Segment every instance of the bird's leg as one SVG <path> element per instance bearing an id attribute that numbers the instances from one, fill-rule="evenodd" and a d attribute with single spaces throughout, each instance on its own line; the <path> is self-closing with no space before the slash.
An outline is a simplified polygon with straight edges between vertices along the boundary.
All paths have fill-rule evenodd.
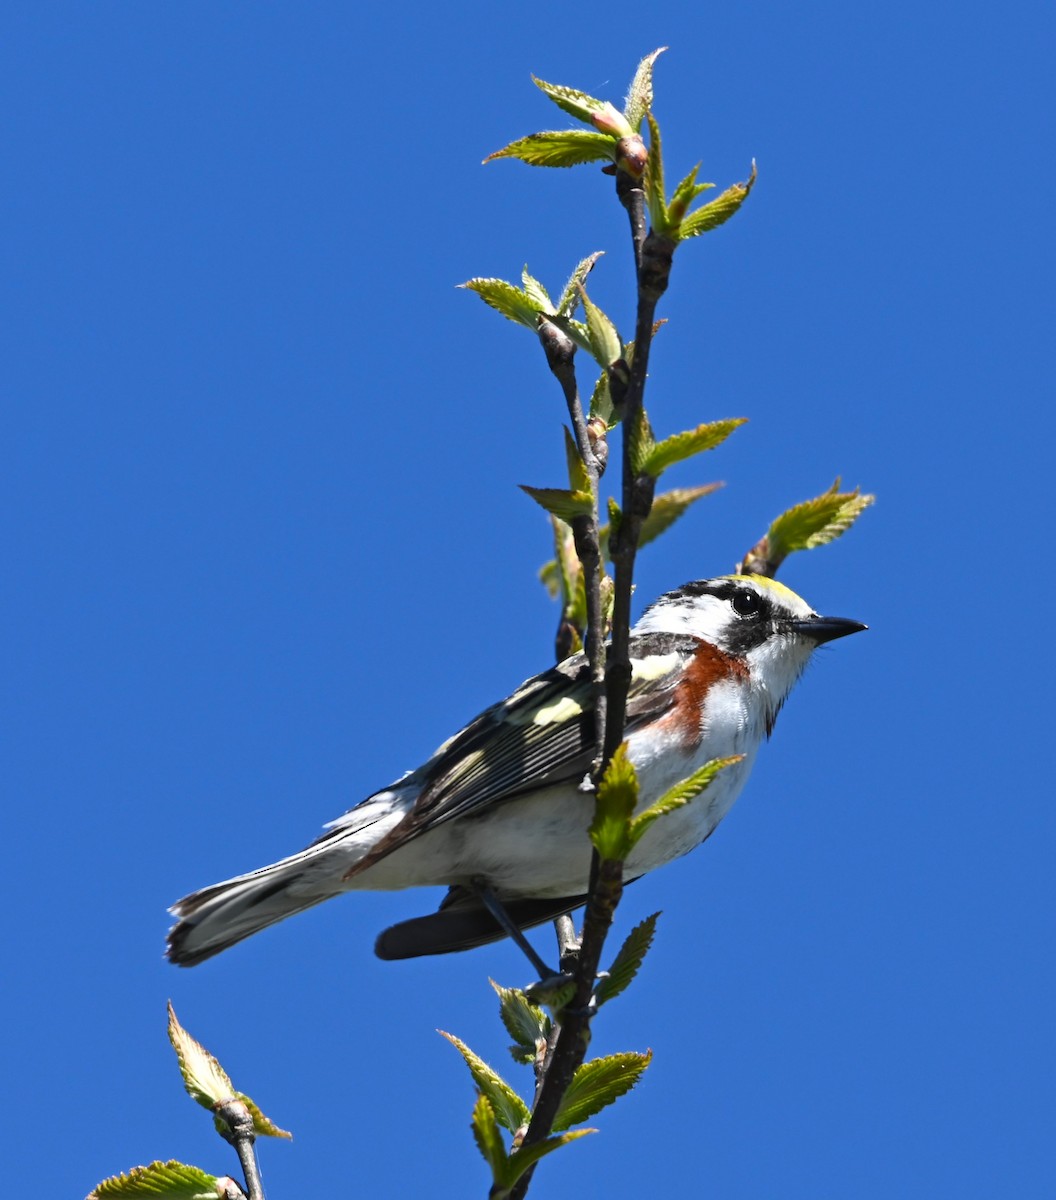
<path id="1" fill-rule="evenodd" d="M 506 911 L 493 889 L 487 881 L 479 877 L 472 880 L 470 886 L 474 893 L 497 923 L 523 952 L 539 975 L 540 981 L 547 981 L 560 977 L 560 973 L 550 968 L 542 959 Z"/>

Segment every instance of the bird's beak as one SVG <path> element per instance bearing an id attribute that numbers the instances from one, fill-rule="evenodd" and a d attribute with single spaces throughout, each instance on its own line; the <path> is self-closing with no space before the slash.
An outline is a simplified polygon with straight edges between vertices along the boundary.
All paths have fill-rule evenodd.
<path id="1" fill-rule="evenodd" d="M 792 630 L 819 644 L 868 629 L 865 624 L 849 619 L 836 617 L 825 617 L 815 615 L 804 619 L 791 621 Z"/>

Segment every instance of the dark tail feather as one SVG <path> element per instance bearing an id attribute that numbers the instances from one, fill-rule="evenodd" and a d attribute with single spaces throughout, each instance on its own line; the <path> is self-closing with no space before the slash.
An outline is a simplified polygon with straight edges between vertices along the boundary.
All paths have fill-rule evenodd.
<path id="1" fill-rule="evenodd" d="M 436 913 L 398 923 L 382 931 L 375 942 L 375 954 L 383 960 L 395 960 L 467 950 L 499 940 L 507 935 L 475 895 L 462 888 L 452 888 Z M 588 897 L 580 896 L 546 899 L 502 900 L 503 908 L 520 929 L 526 929 L 550 921 L 583 905 Z"/>
<path id="2" fill-rule="evenodd" d="M 319 903 L 331 894 L 291 894 L 290 885 L 298 881 L 301 864 L 286 860 L 261 871 L 209 887 L 181 899 L 170 911 L 179 919 L 168 933 L 166 955 L 171 962 L 183 968 L 197 965 L 266 927 Z"/>

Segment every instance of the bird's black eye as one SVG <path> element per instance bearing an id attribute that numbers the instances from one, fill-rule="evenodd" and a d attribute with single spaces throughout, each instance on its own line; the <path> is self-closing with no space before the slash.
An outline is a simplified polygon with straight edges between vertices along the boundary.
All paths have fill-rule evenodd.
<path id="1" fill-rule="evenodd" d="M 750 616 L 758 613 L 762 606 L 762 600 L 756 592 L 748 589 L 740 589 L 735 592 L 731 598 L 731 603 L 734 610 L 739 616 Z"/>

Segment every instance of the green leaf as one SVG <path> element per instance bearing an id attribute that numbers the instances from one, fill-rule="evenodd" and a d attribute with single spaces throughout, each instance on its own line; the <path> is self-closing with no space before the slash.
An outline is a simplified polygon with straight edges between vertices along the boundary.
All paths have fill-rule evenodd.
<path id="1" fill-rule="evenodd" d="M 513 322 L 520 324 L 534 331 L 537 327 L 541 309 L 523 290 L 504 280 L 492 278 L 474 278 L 461 285 L 462 288 L 475 292 L 491 307 Z"/>
<path id="2" fill-rule="evenodd" d="M 655 821 L 689 803 L 702 793 L 722 770 L 743 760 L 744 755 L 740 754 L 710 761 L 687 778 L 671 788 L 630 822 L 629 841 L 632 849 Z"/>
<path id="3" fill-rule="evenodd" d="M 623 742 L 612 757 L 598 786 L 593 820 L 589 830 L 591 841 L 603 860 L 624 860 L 634 843 L 630 840 L 631 817 L 638 800 L 639 786 L 635 769 L 628 756 L 627 743 Z"/>
<path id="4" fill-rule="evenodd" d="M 652 1053 L 624 1052 L 586 1062 L 578 1067 L 560 1105 L 553 1124 L 555 1130 L 561 1131 L 588 1119 L 633 1088 L 650 1062 Z"/>
<path id="5" fill-rule="evenodd" d="M 604 113 L 609 103 L 575 89 L 561 85 L 550 84 L 532 75 L 532 82 L 565 112 L 587 124 L 593 124 L 593 117 Z"/>
<path id="6" fill-rule="evenodd" d="M 659 127 L 651 112 L 647 114 L 650 133 L 649 155 L 643 182 L 653 230 L 662 235 L 667 235 L 670 229 L 664 190 L 664 173 L 662 157 L 662 147 Z"/>
<path id="7" fill-rule="evenodd" d="M 653 101 L 653 67 L 657 58 L 668 47 L 661 47 L 642 59 L 637 68 L 629 89 L 623 113 L 633 130 L 639 131 L 646 112 L 651 109 Z"/>
<path id="8" fill-rule="evenodd" d="M 671 489 L 654 497 L 650 513 L 643 521 L 638 542 L 639 548 L 653 541 L 682 516 L 687 509 L 698 500 L 725 486 L 720 481 L 695 487 Z M 599 527 L 599 542 L 603 560 L 609 561 L 610 524 Z M 541 572 L 556 569 L 556 564 L 552 562 L 543 567 Z M 610 517 L 612 503 L 610 499 Z"/>
<path id="9" fill-rule="evenodd" d="M 484 163 L 503 158 L 514 158 L 533 166 L 552 167 L 568 167 L 602 160 L 612 161 L 615 143 L 611 137 L 601 133 L 583 130 L 566 130 L 562 131 L 542 131 L 519 139 L 486 157 Z"/>
<path id="10" fill-rule="evenodd" d="M 479 1090 L 488 1101 L 496 1120 L 513 1133 L 530 1120 L 530 1111 L 525 1103 L 512 1087 L 500 1075 L 458 1038 L 441 1030 L 441 1034 L 461 1053 Z"/>
<path id="11" fill-rule="evenodd" d="M 529 1146 L 521 1146 L 510 1155 L 506 1167 L 507 1180 L 506 1185 L 507 1189 L 511 1188 L 523 1173 L 544 1157 L 559 1148 L 581 1137 L 597 1132 L 593 1129 L 583 1129 L 560 1134 Z"/>
<path id="12" fill-rule="evenodd" d="M 723 224 L 737 212 L 749 194 L 757 179 L 757 168 L 753 159 L 750 177 L 743 183 L 735 184 L 722 193 L 717 198 L 688 216 L 682 221 L 679 233 L 681 239 L 698 236 Z"/>
<path id="13" fill-rule="evenodd" d="M 143 1197 L 166 1197 L 172 1200 L 217 1200 L 225 1191 L 219 1186 L 227 1177 L 217 1177 L 174 1160 L 166 1162 L 156 1161 L 148 1165 L 134 1168 L 127 1173 L 112 1177 L 98 1184 L 88 1196 L 86 1200 L 132 1200 Z"/>
<path id="14" fill-rule="evenodd" d="M 491 984 L 500 999 L 500 1016 L 507 1031 L 514 1041 L 515 1059 L 522 1062 L 533 1062 L 540 1042 L 545 1042 L 551 1027 L 550 1019 L 542 1009 L 532 1004 L 522 990 L 503 987 L 491 979 Z"/>
<path id="15" fill-rule="evenodd" d="M 555 534 L 555 551 L 560 568 L 561 584 L 561 595 L 566 604 L 575 591 L 576 583 L 582 573 L 582 567 L 575 548 L 575 540 L 569 525 L 558 518 L 550 515 Z"/>
<path id="16" fill-rule="evenodd" d="M 580 303 L 581 297 L 580 290 L 598 260 L 605 252 L 596 252 L 581 260 L 572 273 L 562 292 L 556 310 L 558 314 L 567 318 L 572 318 Z"/>
<path id="17" fill-rule="evenodd" d="M 668 216 L 673 226 L 680 225 L 691 203 L 703 192 L 715 186 L 711 183 L 696 183 L 696 177 L 701 165 L 698 163 L 680 183 L 674 193 L 668 208 Z"/>
<path id="18" fill-rule="evenodd" d="M 587 610 L 585 576 L 581 567 L 575 574 L 571 591 L 566 601 L 564 612 L 565 619 L 571 623 L 580 633 L 586 628 L 587 620 Z"/>
<path id="19" fill-rule="evenodd" d="M 612 429 L 615 423 L 613 417 L 614 409 L 609 384 L 609 378 L 607 370 L 603 370 L 597 380 L 592 395 L 588 417 L 596 417 L 603 421 L 608 428 Z"/>
<path id="20" fill-rule="evenodd" d="M 581 457 L 578 446 L 567 426 L 562 428 L 564 429 L 566 460 L 570 487 L 573 493 L 584 492 L 591 494 L 591 482 L 589 474 Z"/>
<path id="21" fill-rule="evenodd" d="M 253 1120 L 254 1130 L 258 1135 L 291 1139 L 293 1134 L 280 1128 L 265 1115 L 250 1097 L 236 1090 L 229 1077 L 215 1057 L 210 1053 L 180 1025 L 170 1001 L 168 1008 L 168 1034 L 176 1054 L 185 1089 L 198 1104 L 215 1114 L 217 1107 L 236 1099 L 245 1104 Z"/>
<path id="22" fill-rule="evenodd" d="M 177 1057 L 185 1088 L 191 1098 L 211 1112 L 219 1105 L 236 1098 L 238 1094 L 227 1074 L 214 1056 L 210 1053 L 179 1024 L 170 1001 L 168 1005 L 168 1035 Z"/>
<path id="23" fill-rule="evenodd" d="M 644 407 L 639 409 L 633 428 L 629 431 L 631 465 L 635 476 L 650 472 L 649 465 L 657 447 L 651 425 Z"/>
<path id="24" fill-rule="evenodd" d="M 537 488 L 526 485 L 519 485 L 524 492 L 534 500 L 550 514 L 568 522 L 579 516 L 589 516 L 593 510 L 593 499 L 589 492 L 574 492 L 566 489 L 548 488 Z"/>
<path id="25" fill-rule="evenodd" d="M 492 1172 L 493 1179 L 497 1185 L 503 1184 L 506 1176 L 508 1156 L 496 1119 L 495 1113 L 486 1096 L 482 1092 L 478 1097 L 473 1110 L 471 1125 L 474 1138 L 481 1153 Z"/>
<path id="26" fill-rule="evenodd" d="M 623 992 L 634 979 L 653 941 L 657 921 L 660 915 L 658 911 L 646 918 L 634 927 L 623 943 L 607 974 L 601 978 L 595 991 L 595 1001 L 599 1007 Z"/>
<path id="27" fill-rule="evenodd" d="M 778 564 L 793 551 L 812 549 L 830 542 L 842 535 L 875 500 L 874 495 L 861 495 L 857 488 L 850 492 L 839 492 L 840 479 L 838 478 L 826 493 L 792 507 L 775 520 L 768 531 L 769 557 Z"/>
<path id="28" fill-rule="evenodd" d="M 746 422 L 746 418 L 734 418 L 703 424 L 692 430 L 673 435 L 655 444 L 645 456 L 638 470 L 657 479 L 669 467 L 699 453 L 713 449 L 723 442 L 734 430 Z"/>
<path id="29" fill-rule="evenodd" d="M 522 281 L 525 295 L 530 303 L 544 313 L 550 314 L 554 312 L 554 308 L 549 296 L 543 284 L 529 273 L 527 265 L 522 268 Z"/>
<path id="30" fill-rule="evenodd" d="M 580 291 L 590 342 L 590 349 L 595 359 L 601 367 L 606 368 L 619 360 L 623 353 L 623 346 L 615 326 L 605 313 L 590 300 L 582 285 Z"/>
<path id="31" fill-rule="evenodd" d="M 292 1140 L 292 1133 L 279 1127 L 265 1115 L 250 1097 L 241 1092 L 236 1095 L 247 1107 L 253 1120 L 254 1132 L 259 1136 L 266 1136 Z"/>
<path id="32" fill-rule="evenodd" d="M 694 487 L 672 489 L 654 497 L 653 503 L 649 514 L 645 519 L 641 527 L 638 544 L 640 548 L 657 538 L 676 521 L 695 503 L 700 499 L 715 492 L 723 486 L 719 481 Z"/>

